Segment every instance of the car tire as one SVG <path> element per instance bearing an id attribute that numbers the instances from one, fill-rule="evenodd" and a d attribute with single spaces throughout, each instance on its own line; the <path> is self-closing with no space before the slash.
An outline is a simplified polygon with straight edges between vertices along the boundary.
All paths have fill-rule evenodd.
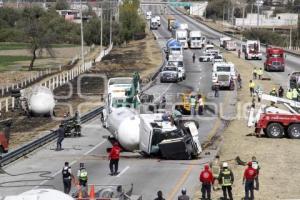
<path id="1" fill-rule="evenodd" d="M 287 131 L 289 138 L 294 139 L 300 139 L 300 124 L 293 124 L 289 126 L 287 130 Z"/>
<path id="2" fill-rule="evenodd" d="M 284 129 L 282 125 L 278 123 L 271 123 L 267 126 L 266 133 L 267 131 L 267 136 L 270 138 L 282 138 L 284 134 Z"/>

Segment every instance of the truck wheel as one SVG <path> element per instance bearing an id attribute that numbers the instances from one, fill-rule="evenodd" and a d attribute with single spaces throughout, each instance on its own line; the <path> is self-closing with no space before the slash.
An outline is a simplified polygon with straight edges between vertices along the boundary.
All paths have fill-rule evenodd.
<path id="1" fill-rule="evenodd" d="M 273 138 L 282 138 L 284 133 L 284 129 L 282 125 L 278 123 L 270 123 L 268 126 L 266 132 L 267 130 L 267 133 L 268 137 Z"/>
<path id="2" fill-rule="evenodd" d="M 289 126 L 287 132 L 289 137 L 293 139 L 300 139 L 300 124 L 293 124 Z"/>

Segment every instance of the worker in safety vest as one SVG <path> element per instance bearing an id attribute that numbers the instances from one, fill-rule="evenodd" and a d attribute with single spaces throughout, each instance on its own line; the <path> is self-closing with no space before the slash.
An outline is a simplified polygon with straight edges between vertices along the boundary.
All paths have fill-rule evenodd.
<path id="1" fill-rule="evenodd" d="M 256 169 L 252 168 L 252 162 L 248 162 L 248 166 L 246 170 L 245 168 L 243 179 L 243 184 L 245 184 L 245 200 L 254 200 L 254 181 L 257 175 Z M 250 199 L 249 196 L 249 191 L 250 193 Z"/>
<path id="2" fill-rule="evenodd" d="M 254 81 L 250 80 L 249 83 L 250 96 L 252 97 L 254 93 L 255 84 Z"/>
<path id="3" fill-rule="evenodd" d="M 86 168 L 84 167 L 84 163 L 80 163 L 80 169 L 79 169 L 77 174 L 79 182 L 79 185 L 82 187 L 86 187 L 87 185 L 88 178 L 88 174 Z"/>
<path id="4" fill-rule="evenodd" d="M 263 71 L 261 67 L 257 72 L 258 78 L 260 80 L 261 80 L 263 75 Z"/>
<path id="5" fill-rule="evenodd" d="M 211 199 L 211 186 L 213 183 L 213 175 L 209 168 L 209 165 L 205 165 L 203 171 L 201 171 L 199 179 L 202 184 L 201 190 L 202 194 L 202 199 Z"/>
<path id="6" fill-rule="evenodd" d="M 117 142 L 114 142 L 113 146 L 110 152 L 109 157 L 110 161 L 109 166 L 111 173 L 112 174 L 109 174 L 113 176 L 118 174 L 118 167 L 120 156 L 121 149 L 118 144 Z"/>
<path id="7" fill-rule="evenodd" d="M 195 114 L 196 100 L 195 96 L 193 95 L 191 95 L 190 100 L 190 107 L 191 115 L 194 116 Z"/>
<path id="8" fill-rule="evenodd" d="M 257 71 L 256 67 L 255 67 L 252 74 L 253 74 L 253 78 L 254 80 L 257 79 L 257 75 L 258 71 Z"/>
<path id="9" fill-rule="evenodd" d="M 293 94 L 291 89 L 288 89 L 287 93 L 286 94 L 286 98 L 292 100 L 293 98 Z"/>
<path id="10" fill-rule="evenodd" d="M 273 88 L 269 94 L 272 96 L 277 96 L 277 93 L 275 88 Z"/>
<path id="11" fill-rule="evenodd" d="M 295 87 L 292 91 L 292 99 L 295 101 L 297 101 L 298 97 L 298 92 L 296 88 Z"/>
<path id="12" fill-rule="evenodd" d="M 228 167 L 228 163 L 224 162 L 223 165 L 223 167 L 220 173 L 219 178 L 219 182 L 222 186 L 223 194 L 223 199 L 226 200 L 227 200 L 227 192 L 230 200 L 233 200 L 232 191 L 232 185 L 234 181 L 234 176 L 232 172 Z"/>
<path id="13" fill-rule="evenodd" d="M 219 185 L 218 178 L 220 174 L 221 168 L 220 157 L 217 155 L 211 164 L 211 167 L 214 180 L 213 183 L 213 190 L 221 189 L 219 187 Z"/>

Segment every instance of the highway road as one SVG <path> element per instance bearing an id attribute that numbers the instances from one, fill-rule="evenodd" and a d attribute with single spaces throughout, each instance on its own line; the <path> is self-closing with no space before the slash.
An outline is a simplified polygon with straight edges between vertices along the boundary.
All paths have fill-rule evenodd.
<path id="1" fill-rule="evenodd" d="M 0 194 L 3 195 L 10 195 L 17 194 L 32 188 L 32 185 L 40 185 L 40 187 L 53 187 L 62 191 L 61 170 L 64 162 L 69 160 L 75 174 L 80 162 L 84 162 L 89 174 L 89 184 L 101 185 L 114 184 L 134 184 L 134 194 L 143 194 L 143 199 L 154 199 L 157 191 L 161 189 L 168 199 L 175 199 L 180 192 L 182 187 L 186 187 L 190 195 L 199 187 L 198 178 L 199 173 L 204 163 L 210 159 L 214 152 L 207 156 L 203 155 L 201 159 L 189 161 L 174 161 L 160 160 L 156 158 L 144 158 L 137 154 L 131 153 L 123 153 L 120 163 L 120 175 L 112 177 L 108 175 L 109 171 L 106 149 L 111 146 L 103 137 L 110 134 L 102 127 L 99 119 L 95 119 L 88 124 L 83 128 L 83 138 L 69 138 L 64 141 L 65 150 L 58 152 L 52 150 L 55 146 L 55 142 L 45 146 L 37 151 L 32 153 L 26 158 L 20 160 L 4 168 L 9 173 L 16 174 L 37 171 L 48 171 L 50 174 L 50 180 L 38 177 L 38 174 L 28 174 L 17 176 L 12 176 L 5 174 L 0 175 Z M 188 89 L 199 90 L 205 94 L 209 103 L 216 103 L 217 105 L 222 102 L 227 105 L 225 115 L 235 109 L 228 101 L 235 98 L 236 91 L 221 91 L 219 99 L 212 97 L 210 92 L 211 84 L 211 63 L 192 63 L 192 53 L 201 54 L 200 50 L 184 50 L 184 63 L 186 67 L 187 77 L 185 81 L 178 83 L 166 83 L 162 84 L 157 80 L 155 85 L 146 91 L 156 96 L 157 100 L 160 99 L 162 94 L 165 94 L 168 102 L 173 103 L 178 101 L 177 94 L 185 91 Z M 197 120 L 200 122 L 199 134 L 201 143 L 210 135 L 220 128 L 220 123 L 216 123 L 217 119 L 217 115 L 205 114 L 205 116 Z M 170 33 L 166 27 L 166 18 L 161 16 L 162 25 L 158 30 L 154 32 L 158 40 L 160 46 L 164 47 L 166 42 L 170 37 Z M 184 22 L 186 21 L 192 29 L 199 29 L 198 25 L 185 19 L 184 16 L 176 15 L 176 17 Z M 160 10 L 159 6 L 144 7 L 156 14 Z M 1 184 L 7 181 L 19 181 L 24 179 L 26 181 Z"/>

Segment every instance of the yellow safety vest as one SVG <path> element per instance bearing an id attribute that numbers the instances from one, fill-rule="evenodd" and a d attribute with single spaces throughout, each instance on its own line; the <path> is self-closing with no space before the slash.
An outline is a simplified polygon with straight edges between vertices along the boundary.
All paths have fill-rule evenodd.
<path id="1" fill-rule="evenodd" d="M 253 71 L 253 74 L 257 74 L 257 70 L 255 68 Z"/>
<path id="2" fill-rule="evenodd" d="M 249 88 L 254 88 L 255 87 L 255 83 L 253 82 L 251 83 L 249 83 Z"/>
<path id="3" fill-rule="evenodd" d="M 292 94 L 292 98 L 297 98 L 298 94 L 297 90 L 295 89 L 293 89 Z"/>
<path id="4" fill-rule="evenodd" d="M 288 91 L 286 94 L 286 96 L 288 99 L 292 99 L 293 98 L 293 94 L 292 91 Z"/>
<path id="5" fill-rule="evenodd" d="M 222 173 L 223 174 L 222 179 L 222 186 L 231 186 L 232 184 L 231 176 L 231 172 L 228 170 L 223 170 Z"/>

